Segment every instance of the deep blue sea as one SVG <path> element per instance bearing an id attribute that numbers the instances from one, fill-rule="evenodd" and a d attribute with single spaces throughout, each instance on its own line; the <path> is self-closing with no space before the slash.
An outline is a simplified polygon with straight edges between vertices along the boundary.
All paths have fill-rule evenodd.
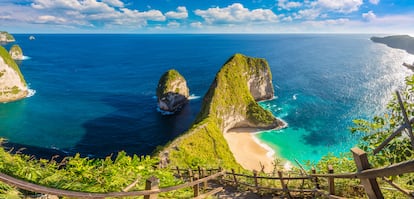
<path id="1" fill-rule="evenodd" d="M 18 63 L 31 89 L 36 91 L 34 96 L 16 102 L 0 104 L 0 136 L 8 139 L 6 146 L 25 147 L 27 152 L 40 156 L 50 157 L 54 153 L 72 155 L 77 152 L 89 157 L 104 157 L 122 150 L 140 155 L 149 154 L 159 145 L 163 145 L 178 136 L 189 127 L 200 109 L 202 98 L 213 80 L 216 73 L 228 58 L 235 53 L 242 53 L 250 56 L 267 58 L 272 71 L 276 97 L 273 101 L 260 102 L 262 106 L 270 110 L 289 124 L 287 129 L 266 132 L 256 135 L 265 143 L 274 148 L 278 155 L 289 160 L 307 160 L 316 161 L 328 152 L 338 153 L 349 150 L 357 141 L 358 135 L 351 135 L 348 129 L 354 118 L 369 118 L 384 111 L 384 107 L 394 90 L 403 86 L 404 77 L 413 73 L 400 65 L 404 62 L 414 62 L 414 57 L 401 50 L 392 49 L 368 40 L 373 35 L 319 35 L 311 34 L 275 35 L 114 35 L 38 34 L 33 42 L 28 39 L 29 35 L 15 35 L 17 42 L 29 58 Z M 171 68 L 177 69 L 186 79 L 194 99 L 178 115 L 164 116 L 156 111 L 155 89 L 162 73 Z"/>

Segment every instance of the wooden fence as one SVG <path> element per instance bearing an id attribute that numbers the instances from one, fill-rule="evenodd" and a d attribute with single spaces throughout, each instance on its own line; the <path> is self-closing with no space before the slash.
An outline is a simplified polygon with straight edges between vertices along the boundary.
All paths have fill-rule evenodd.
<path id="1" fill-rule="evenodd" d="M 185 188 L 192 187 L 194 194 L 194 198 L 205 198 L 209 196 L 217 193 L 223 190 L 222 186 L 202 194 L 200 192 L 200 184 L 206 184 L 209 180 L 216 179 L 225 174 L 225 171 L 219 171 L 216 173 L 206 177 L 199 178 L 198 173 L 192 177 L 191 181 L 186 183 L 174 186 L 162 188 L 159 188 L 159 180 L 155 177 L 151 177 L 146 180 L 146 186 L 145 190 L 139 191 L 133 191 L 129 192 L 127 191 L 129 186 L 122 192 L 98 193 L 79 192 L 75 191 L 64 190 L 52 188 L 47 187 L 24 181 L 10 176 L 2 173 L 0 173 L 0 181 L 18 188 L 21 189 L 37 193 L 48 194 L 59 196 L 78 198 L 97 198 L 120 197 L 144 196 L 145 199 L 156 199 L 158 194 L 161 193 L 169 192 Z M 203 191 L 207 191 L 206 187 L 204 187 Z"/>

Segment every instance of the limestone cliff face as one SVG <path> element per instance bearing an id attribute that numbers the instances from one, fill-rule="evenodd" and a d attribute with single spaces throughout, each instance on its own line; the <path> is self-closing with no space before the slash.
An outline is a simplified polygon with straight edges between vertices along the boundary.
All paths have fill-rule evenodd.
<path id="1" fill-rule="evenodd" d="M 202 111 L 215 116 L 220 119 L 221 123 L 220 127 L 223 132 L 235 127 L 247 127 L 270 128 L 275 128 L 281 125 L 281 122 L 274 117 L 270 112 L 265 110 L 258 105 L 256 101 L 270 99 L 272 99 L 274 95 L 271 72 L 266 60 L 258 58 L 253 58 L 240 54 L 236 54 L 228 60 L 217 74 L 215 80 L 204 98 L 205 102 L 202 107 Z M 200 118 L 203 117 L 203 113 L 199 113 Z"/>
<path id="2" fill-rule="evenodd" d="M 159 81 L 157 89 L 158 106 L 162 111 L 166 111 L 170 113 L 174 113 L 178 111 L 188 102 L 189 92 L 186 81 L 182 75 L 178 71 L 174 70 L 170 70 L 163 74 Z"/>
<path id="3" fill-rule="evenodd" d="M 161 160 L 180 166 L 189 167 L 196 165 L 211 167 L 220 166 L 230 168 L 234 168 L 238 166 L 223 136 L 229 129 L 236 127 L 251 127 L 265 129 L 280 128 L 285 124 L 280 120 L 274 117 L 271 112 L 263 109 L 256 101 L 259 100 L 271 99 L 274 95 L 271 72 L 266 60 L 258 58 L 254 58 L 239 54 L 234 54 L 223 66 L 217 74 L 206 95 L 204 96 L 201 110 L 196 119 L 193 126 L 183 135 L 172 142 L 161 154 Z"/>
<path id="4" fill-rule="evenodd" d="M 27 85 L 21 73 L 19 68 L 9 54 L 4 48 L 0 46 L 0 102 L 8 102 L 18 100 L 24 98 L 28 95 L 28 90 Z"/>
<path id="5" fill-rule="evenodd" d="M 9 51 L 10 56 L 11 54 L 12 59 L 17 60 L 23 60 L 23 54 L 22 50 L 19 45 L 13 45 Z"/>
<path id="6" fill-rule="evenodd" d="M 14 42 L 15 40 L 13 36 L 7 32 L 4 31 L 0 31 L 0 42 Z"/>

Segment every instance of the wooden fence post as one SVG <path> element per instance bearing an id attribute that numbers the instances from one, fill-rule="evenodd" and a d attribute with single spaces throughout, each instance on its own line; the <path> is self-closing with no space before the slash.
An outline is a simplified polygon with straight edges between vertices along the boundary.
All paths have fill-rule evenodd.
<path id="1" fill-rule="evenodd" d="M 329 193 L 331 195 L 335 195 L 335 188 L 334 177 L 328 177 L 328 181 Z M 328 165 L 328 172 L 329 174 L 333 174 L 334 172 L 334 170 L 332 165 Z"/>
<path id="2" fill-rule="evenodd" d="M 208 177 L 207 176 L 206 169 L 204 168 L 202 168 L 202 178 Z M 203 184 L 203 189 L 206 190 L 208 185 L 207 181 L 206 180 Z"/>
<path id="3" fill-rule="evenodd" d="M 255 170 L 253 170 L 254 180 L 255 185 L 256 189 L 257 192 L 258 185 L 258 181 L 257 176 L 258 172 Z"/>
<path id="4" fill-rule="evenodd" d="M 158 189 L 159 187 L 159 179 L 153 176 L 151 177 L 150 178 L 146 180 L 146 183 L 145 190 L 149 190 Z M 157 199 L 157 195 L 159 194 L 152 194 L 150 195 L 146 195 L 145 194 L 144 199 Z"/>
<path id="5" fill-rule="evenodd" d="M 176 166 L 176 168 L 177 174 L 180 179 L 182 179 L 182 176 L 180 170 L 178 166 Z"/>
<path id="6" fill-rule="evenodd" d="M 283 174 L 282 171 L 278 171 L 278 175 L 280 179 L 283 191 L 284 191 L 289 199 L 293 198 L 292 197 L 288 189 L 287 183 L 286 185 L 283 178 Z"/>
<path id="7" fill-rule="evenodd" d="M 203 178 L 200 176 L 202 176 L 201 171 L 201 170 L 200 166 L 197 166 L 198 173 L 199 177 Z"/>
<path id="8" fill-rule="evenodd" d="M 236 176 L 235 173 L 234 169 L 231 169 L 233 177 L 234 182 L 236 187 L 238 186 L 238 181 Z"/>
<path id="9" fill-rule="evenodd" d="M 378 184 L 376 180 L 376 178 L 362 178 L 360 177 L 361 184 L 362 184 L 364 188 L 366 193 L 370 199 L 382 199 L 384 198 L 382 194 Z M 367 154 L 362 150 L 356 147 L 351 149 L 351 151 L 353 154 L 354 160 L 358 170 L 358 172 L 360 172 L 364 170 L 370 169 L 370 166 L 368 160 Z"/>
<path id="10" fill-rule="evenodd" d="M 199 196 L 199 184 L 196 184 L 193 186 L 194 196 L 195 197 Z M 199 179 L 199 175 L 198 174 L 194 174 L 194 181 L 197 181 Z"/>
<path id="11" fill-rule="evenodd" d="M 316 189 L 320 189 L 319 181 L 317 177 L 314 177 L 315 187 Z M 313 166 L 312 169 L 312 174 L 316 174 L 316 170 Z"/>
<path id="12" fill-rule="evenodd" d="M 188 170 L 188 178 L 191 183 L 193 180 L 193 173 L 191 168 L 189 169 Z"/>

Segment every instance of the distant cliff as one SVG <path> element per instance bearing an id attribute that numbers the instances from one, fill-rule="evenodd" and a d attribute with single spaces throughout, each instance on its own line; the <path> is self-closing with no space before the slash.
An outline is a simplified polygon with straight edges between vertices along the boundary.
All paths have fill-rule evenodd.
<path id="1" fill-rule="evenodd" d="M 7 50 L 0 46 L 0 102 L 5 102 L 14 101 L 26 97 L 28 94 L 28 90 L 27 85 L 23 76 L 19 68 L 12 58 Z"/>
<path id="2" fill-rule="evenodd" d="M 9 51 L 10 56 L 11 54 L 12 59 L 17 60 L 23 60 L 23 52 L 19 45 L 15 45 L 17 44 L 13 45 Z"/>
<path id="3" fill-rule="evenodd" d="M 169 112 L 170 113 L 174 113 L 178 111 L 188 102 L 189 92 L 185 78 L 177 71 L 172 69 L 164 73 L 161 77 L 158 84 L 156 92 L 157 97 L 158 101 L 158 106 L 160 110 Z"/>
<path id="4" fill-rule="evenodd" d="M 413 37 L 406 35 L 394 35 L 396 36 L 378 37 L 371 37 L 371 39 L 373 42 L 385 44 L 390 47 L 405 50 L 410 54 L 414 54 L 414 37 Z"/>
<path id="5" fill-rule="evenodd" d="M 196 119 L 193 126 L 183 135 L 172 142 L 160 155 L 162 160 L 177 165 L 186 167 L 190 166 L 199 165 L 214 167 L 214 166 L 235 167 L 239 167 L 232 154 L 222 134 L 232 128 L 239 127 L 255 127 L 263 129 L 271 129 L 281 127 L 283 122 L 274 117 L 269 111 L 263 109 L 256 101 L 259 100 L 271 99 L 274 95 L 271 72 L 267 62 L 263 59 L 248 57 L 241 54 L 236 54 L 227 61 L 216 75 L 215 79 L 203 99 L 202 108 Z"/>
<path id="6" fill-rule="evenodd" d="M 0 31 L 0 42 L 14 42 L 15 40 L 15 39 L 12 35 L 7 32 L 3 31 Z"/>

